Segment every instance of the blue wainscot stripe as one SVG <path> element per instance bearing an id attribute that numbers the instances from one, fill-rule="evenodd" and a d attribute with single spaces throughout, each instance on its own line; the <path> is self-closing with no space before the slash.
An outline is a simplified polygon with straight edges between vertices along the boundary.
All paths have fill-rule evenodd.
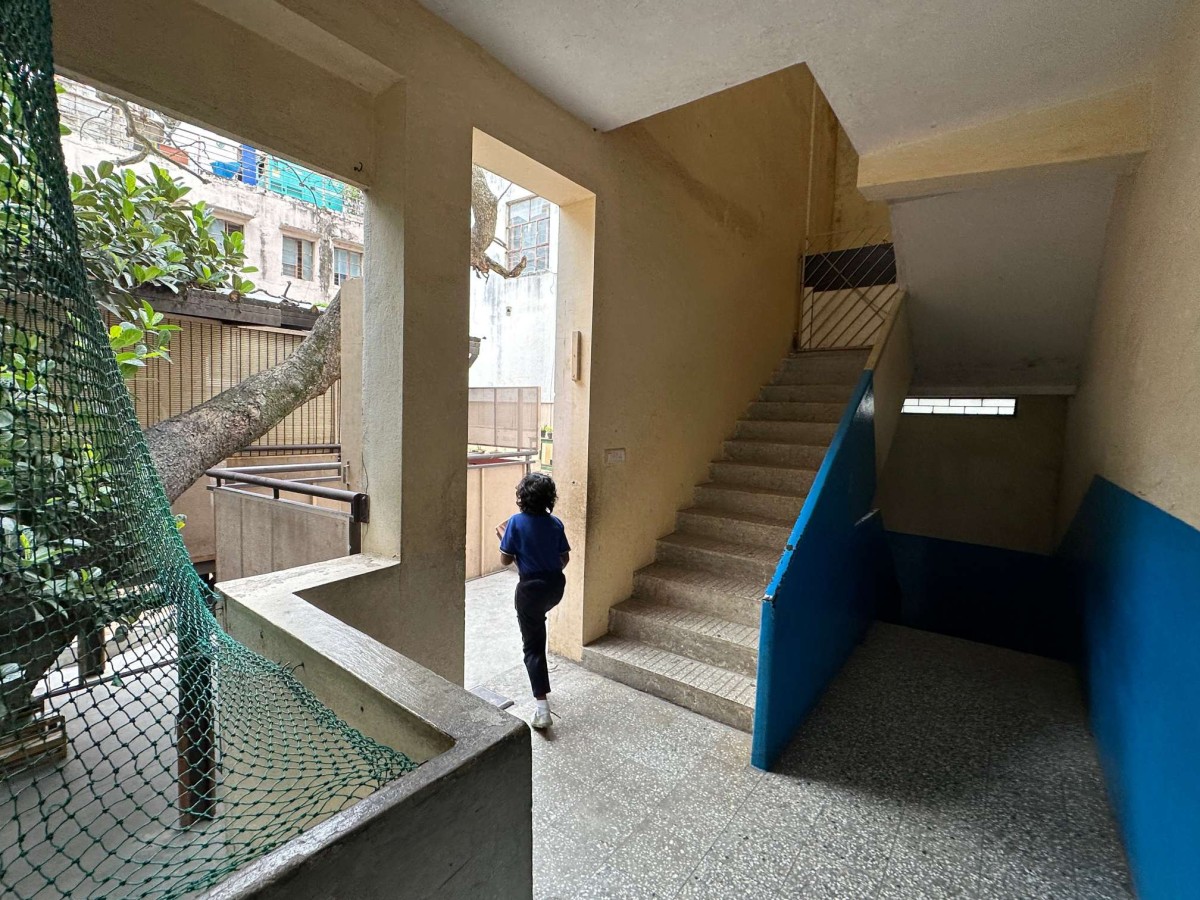
<path id="1" fill-rule="evenodd" d="M 877 615 L 883 621 L 1073 662 L 1079 659 L 1080 618 L 1078 608 L 1059 578 L 1059 560 L 1050 556 L 890 531 L 887 537 L 901 591 L 896 604 L 881 606 Z"/>
<path id="2" fill-rule="evenodd" d="M 872 372 L 864 371 L 806 499 L 762 604 L 757 689 L 752 746 L 752 765 L 766 769 L 774 763 L 861 638 L 873 618 L 876 596 L 886 582 L 888 558 L 879 515 L 869 515 L 875 491 L 874 397 Z"/>
<path id="3" fill-rule="evenodd" d="M 1143 900 L 1175 900 L 1200 896 L 1200 531 L 1104 479 L 1096 477 L 1059 551 L 1084 612 L 1085 667 L 1092 726 L 1126 847 L 1138 896 Z"/>

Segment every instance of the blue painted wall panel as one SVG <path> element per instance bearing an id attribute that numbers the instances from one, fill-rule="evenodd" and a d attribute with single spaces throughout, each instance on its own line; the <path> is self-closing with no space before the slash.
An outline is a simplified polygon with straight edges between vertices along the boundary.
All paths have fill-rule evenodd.
<path id="1" fill-rule="evenodd" d="M 900 587 L 899 603 L 879 608 L 880 620 L 1068 661 L 1078 661 L 1081 626 L 1079 610 L 1073 596 L 1062 588 L 1059 560 L 1051 556 L 888 531 L 887 537 Z"/>
<path id="2" fill-rule="evenodd" d="M 1173 900 L 1200 896 L 1200 531 L 1099 477 L 1093 483 L 1060 550 L 1084 609 L 1086 672 L 1092 726 L 1141 900 Z"/>
<path id="3" fill-rule="evenodd" d="M 771 767 L 872 621 L 878 594 L 894 589 L 881 522 L 877 515 L 860 522 L 870 511 L 875 491 L 874 402 L 871 372 L 864 372 L 802 509 L 763 603 L 752 753 L 752 764 L 761 768 Z"/>

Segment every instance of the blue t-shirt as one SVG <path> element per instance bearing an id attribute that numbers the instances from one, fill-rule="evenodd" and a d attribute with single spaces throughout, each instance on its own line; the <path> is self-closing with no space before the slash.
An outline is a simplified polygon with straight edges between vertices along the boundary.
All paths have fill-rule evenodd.
<path id="1" fill-rule="evenodd" d="M 561 554 L 570 551 L 563 524 L 560 519 L 550 514 L 517 513 L 509 519 L 500 544 L 501 552 L 515 557 L 519 573 L 522 577 L 535 573 L 558 572 L 562 570 Z"/>

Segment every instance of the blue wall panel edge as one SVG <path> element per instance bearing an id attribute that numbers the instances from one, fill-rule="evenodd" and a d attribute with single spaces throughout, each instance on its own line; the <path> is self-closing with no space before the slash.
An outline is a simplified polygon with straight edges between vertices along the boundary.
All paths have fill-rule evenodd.
<path id="1" fill-rule="evenodd" d="M 887 555 L 879 516 L 863 519 L 870 510 L 875 491 L 874 393 L 872 372 L 864 371 L 808 494 L 762 604 L 757 687 L 751 761 L 758 768 L 771 767 L 862 636 L 871 621 Z"/>
<path id="2" fill-rule="evenodd" d="M 1092 729 L 1126 847 L 1138 896 L 1144 900 L 1164 900 L 1200 896 L 1200 531 L 1101 477 L 1095 478 L 1059 551 L 1084 616 L 1085 670 Z"/>

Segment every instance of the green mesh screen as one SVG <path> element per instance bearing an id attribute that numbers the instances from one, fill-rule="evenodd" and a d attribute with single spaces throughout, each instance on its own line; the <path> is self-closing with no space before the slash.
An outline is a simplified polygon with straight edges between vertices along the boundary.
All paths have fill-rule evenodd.
<path id="1" fill-rule="evenodd" d="M 212 598 L 191 567 L 111 352 L 82 266 L 60 144 L 46 0 L 4 0 L 0 5 L 0 328 L 0 895 L 7 897 L 173 897 L 199 890 L 415 767 L 408 758 L 363 736 L 340 721 L 280 665 L 255 655 L 222 632 L 210 610 Z"/>

